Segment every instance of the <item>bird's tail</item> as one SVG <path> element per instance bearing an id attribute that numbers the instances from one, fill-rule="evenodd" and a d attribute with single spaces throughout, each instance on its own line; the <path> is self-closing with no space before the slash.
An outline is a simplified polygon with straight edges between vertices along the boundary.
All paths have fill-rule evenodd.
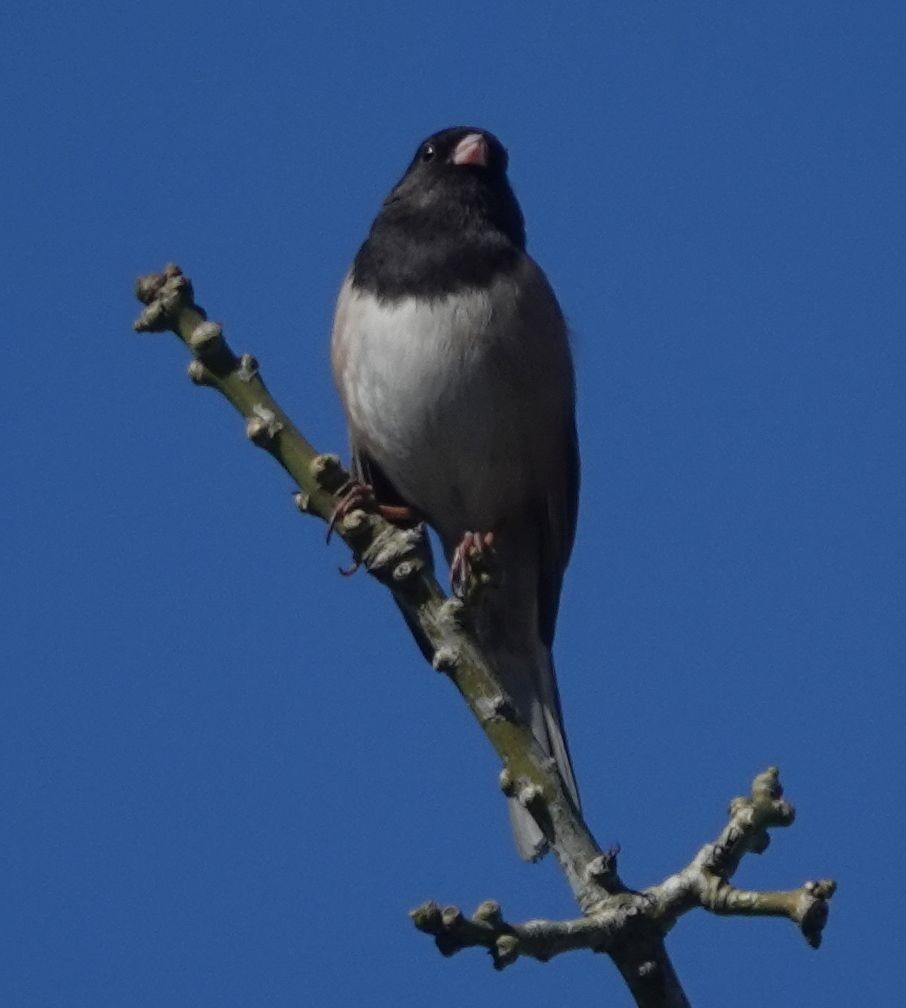
<path id="1" fill-rule="evenodd" d="M 566 790 L 579 809 L 579 797 L 562 722 L 560 703 L 552 659 L 549 650 L 539 641 L 533 651 L 517 653 L 495 648 L 493 654 L 495 669 L 503 687 L 514 704 L 518 715 L 530 727 L 540 747 L 554 760 Z M 518 853 L 526 861 L 536 861 L 547 852 L 547 840 L 530 811 L 521 804 L 516 796 L 508 799 L 510 817 Z"/>

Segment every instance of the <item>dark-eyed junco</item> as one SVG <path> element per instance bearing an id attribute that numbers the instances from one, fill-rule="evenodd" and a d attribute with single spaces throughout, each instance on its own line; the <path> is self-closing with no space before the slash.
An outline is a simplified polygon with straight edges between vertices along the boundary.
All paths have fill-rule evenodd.
<path id="1" fill-rule="evenodd" d="M 379 503 L 413 510 L 437 531 L 456 581 L 467 577 L 470 552 L 494 544 L 498 578 L 477 603 L 476 628 L 505 690 L 545 751 L 554 757 L 563 781 L 578 806 L 578 798 L 564 734 L 551 651 L 563 575 L 574 539 L 579 471 L 574 414 L 574 376 L 566 327 L 557 300 L 543 272 L 526 253 L 523 215 L 507 180 L 507 153 L 499 141 L 485 130 L 461 127 L 442 130 L 420 145 L 404 176 L 387 197 L 342 286 L 336 308 L 331 359 L 349 425 L 355 474 L 372 487 Z M 532 861 L 545 852 L 544 836 L 527 810 L 511 799 L 511 816 L 519 854 Z"/>

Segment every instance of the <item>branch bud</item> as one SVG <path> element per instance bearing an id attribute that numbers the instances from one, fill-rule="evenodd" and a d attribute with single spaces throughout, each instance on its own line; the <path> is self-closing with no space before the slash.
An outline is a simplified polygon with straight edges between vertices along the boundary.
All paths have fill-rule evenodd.
<path id="1" fill-rule="evenodd" d="M 310 462 L 310 472 L 321 488 L 331 493 L 336 493 L 348 483 L 348 477 L 341 467 L 339 457 L 333 454 L 319 454 Z"/>
<path id="2" fill-rule="evenodd" d="M 394 581 L 399 583 L 407 580 L 417 573 L 419 566 L 414 560 L 404 560 L 397 564 L 394 568 L 392 573 L 392 577 Z"/>
<path id="3" fill-rule="evenodd" d="M 520 804 L 529 809 L 539 801 L 542 797 L 542 791 L 540 787 L 534 784 L 527 784 L 519 790 L 517 797 Z"/>
<path id="4" fill-rule="evenodd" d="M 209 370 L 200 359 L 196 357 L 191 360 L 187 369 L 188 376 L 193 383 L 198 386 L 211 386 L 214 384 Z"/>
<path id="5" fill-rule="evenodd" d="M 515 935 L 509 934 L 504 934 L 497 937 L 495 944 L 496 953 L 495 958 L 495 968 L 501 969 L 516 961 L 519 954 L 519 940 Z"/>
<path id="6" fill-rule="evenodd" d="M 473 921 L 479 923 L 484 923 L 494 928 L 502 926 L 503 922 L 502 913 L 500 905 L 497 901 L 491 900 L 486 900 L 477 907 L 472 916 Z"/>
<path id="7" fill-rule="evenodd" d="M 436 671 L 449 674 L 455 670 L 459 661 L 459 655 L 457 650 L 451 647 L 441 646 L 435 652 L 432 659 L 432 666 Z"/>
<path id="8" fill-rule="evenodd" d="M 441 909 L 436 902 L 429 901 L 414 909 L 409 914 L 410 918 L 418 930 L 428 933 L 435 933 L 441 922 Z"/>
<path id="9" fill-rule="evenodd" d="M 223 345 L 223 335 L 222 328 L 218 323 L 210 321 L 203 321 L 189 335 L 187 342 L 190 348 L 200 357 L 211 354 Z"/>
<path id="10" fill-rule="evenodd" d="M 258 362 L 254 356 L 246 353 L 241 356 L 236 370 L 237 376 L 240 380 L 246 383 L 250 381 L 258 374 L 259 370 Z"/>

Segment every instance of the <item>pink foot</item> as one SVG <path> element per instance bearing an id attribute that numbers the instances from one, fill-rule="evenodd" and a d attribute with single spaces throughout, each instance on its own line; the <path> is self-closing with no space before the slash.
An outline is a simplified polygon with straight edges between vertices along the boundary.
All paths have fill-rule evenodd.
<path id="1" fill-rule="evenodd" d="M 377 509 L 377 502 L 374 495 L 373 487 L 356 480 L 351 480 L 341 488 L 339 499 L 327 527 L 325 541 L 329 543 L 337 524 L 350 513 L 355 510 L 373 511 Z"/>
<path id="2" fill-rule="evenodd" d="M 473 576 L 473 566 L 483 553 L 493 550 L 494 542 L 494 532 L 478 532 L 466 531 L 459 545 L 455 549 L 450 568 L 450 579 L 452 591 L 457 598 L 463 598 L 467 591 L 469 583 Z"/>
<path id="3" fill-rule="evenodd" d="M 341 490 L 339 499 L 328 524 L 325 541 L 329 542 L 338 522 L 354 510 L 376 512 L 392 523 L 405 524 L 413 524 L 421 520 L 417 512 L 407 505 L 387 505 L 378 503 L 372 486 L 353 479 L 348 482 Z M 355 559 L 349 568 L 340 568 L 340 573 L 349 577 L 359 569 L 360 562 Z"/>

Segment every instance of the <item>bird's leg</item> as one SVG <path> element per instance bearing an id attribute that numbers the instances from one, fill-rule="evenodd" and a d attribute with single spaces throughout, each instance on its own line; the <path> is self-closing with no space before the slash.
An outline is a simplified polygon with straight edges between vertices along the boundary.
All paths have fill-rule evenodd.
<path id="1" fill-rule="evenodd" d="M 388 521 L 398 524 L 417 523 L 420 519 L 418 513 L 411 507 L 404 505 L 386 505 L 378 503 L 372 486 L 351 478 L 339 491 L 339 499 L 328 524 L 325 542 L 329 542 L 337 523 L 354 510 L 377 512 Z M 340 573 L 345 576 L 351 576 L 359 569 L 360 561 L 354 557 L 352 565 L 347 568 L 339 567 Z"/>
<path id="2" fill-rule="evenodd" d="M 389 521 L 395 524 L 414 524 L 422 519 L 414 509 L 407 505 L 380 504 L 377 500 L 372 486 L 351 478 L 339 491 L 339 499 L 329 522 L 325 540 L 329 542 L 337 523 L 354 510 L 376 512 Z"/>
<path id="3" fill-rule="evenodd" d="M 382 504 L 378 503 L 377 508 L 379 514 L 388 521 L 395 524 L 406 525 L 415 525 L 423 519 L 420 515 L 413 507 L 406 505 L 402 505 Z"/>
<path id="4" fill-rule="evenodd" d="M 454 552 L 450 567 L 450 580 L 452 590 L 455 596 L 461 599 L 467 594 L 482 555 L 493 550 L 494 544 L 494 532 L 480 532 L 466 531 Z"/>
<path id="5" fill-rule="evenodd" d="M 338 493 L 338 502 L 329 521 L 326 533 L 325 541 L 329 543 L 337 523 L 354 510 L 363 510 L 370 511 L 376 509 L 377 503 L 374 494 L 373 487 L 354 479 L 351 479 L 341 487 Z"/>

